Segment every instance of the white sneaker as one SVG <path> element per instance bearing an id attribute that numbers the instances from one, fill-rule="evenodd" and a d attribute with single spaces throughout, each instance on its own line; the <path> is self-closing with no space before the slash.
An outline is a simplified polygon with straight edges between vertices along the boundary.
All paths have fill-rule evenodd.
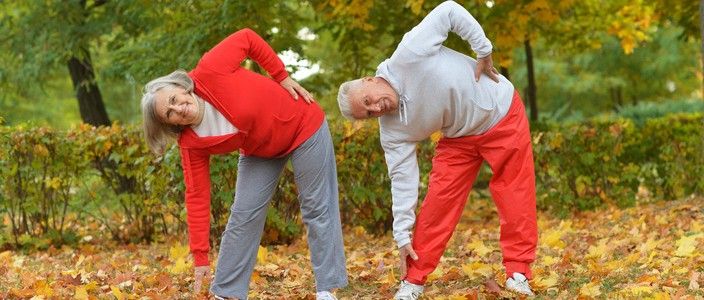
<path id="1" fill-rule="evenodd" d="M 508 278 L 506 282 L 505 287 L 507 290 L 526 295 L 531 296 L 536 296 L 532 291 L 527 279 L 523 273 L 514 272 L 512 278 Z"/>
<path id="2" fill-rule="evenodd" d="M 402 280 L 400 284 L 399 290 L 397 292 L 394 297 L 395 300 L 418 300 L 424 289 L 423 285 L 418 285 L 405 281 L 407 280 Z"/>
<path id="3" fill-rule="evenodd" d="M 320 292 L 317 292 L 316 295 L 316 300 L 337 300 L 337 299 L 333 294 L 328 291 L 324 291 Z"/>

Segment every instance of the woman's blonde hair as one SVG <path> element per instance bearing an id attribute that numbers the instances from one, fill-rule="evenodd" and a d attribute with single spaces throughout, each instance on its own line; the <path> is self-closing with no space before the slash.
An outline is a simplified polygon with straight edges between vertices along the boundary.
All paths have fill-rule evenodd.
<path id="1" fill-rule="evenodd" d="M 168 75 L 154 79 L 145 85 L 141 102 L 143 117 L 143 127 L 146 141 L 150 149 L 158 155 L 162 155 L 170 139 L 176 140 L 183 129 L 183 126 L 164 123 L 156 114 L 155 107 L 155 93 L 160 90 L 166 88 L 170 89 L 177 87 L 183 88 L 190 93 L 194 90 L 194 84 L 192 80 L 184 70 L 177 70 Z"/>

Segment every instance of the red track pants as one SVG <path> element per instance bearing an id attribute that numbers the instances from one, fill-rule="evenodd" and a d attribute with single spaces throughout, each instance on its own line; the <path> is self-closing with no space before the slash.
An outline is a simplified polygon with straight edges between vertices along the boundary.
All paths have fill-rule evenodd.
<path id="1" fill-rule="evenodd" d="M 515 92 L 508 114 L 497 125 L 482 135 L 456 138 L 442 138 L 436 147 L 430 175 L 428 191 L 420 210 L 412 239 L 412 246 L 419 258 L 415 261 L 408 257 L 408 271 L 406 280 L 415 284 L 424 284 L 428 275 L 434 271 L 460 218 L 473 183 L 484 160 L 488 162 L 493 172 L 489 187 L 500 218 L 500 244 L 503 254 L 503 264 L 509 277 L 514 272 L 524 273 L 528 278 L 532 277 L 530 265 L 534 260 L 537 241 L 536 206 L 534 165 L 529 127 L 521 97 Z"/>

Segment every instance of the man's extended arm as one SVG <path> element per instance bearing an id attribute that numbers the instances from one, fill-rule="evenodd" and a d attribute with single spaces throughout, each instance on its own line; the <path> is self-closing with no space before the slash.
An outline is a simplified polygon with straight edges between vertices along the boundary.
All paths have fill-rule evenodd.
<path id="1" fill-rule="evenodd" d="M 447 37 L 449 32 L 453 32 L 460 36 L 463 40 L 467 41 L 479 59 L 491 55 L 492 49 L 492 45 L 486 36 L 482 28 L 475 18 L 462 6 L 452 1 L 446 1 L 439 5 L 428 14 L 421 22 L 405 35 L 401 43 L 405 47 L 419 55 L 427 55 L 438 51 Z"/>
<path id="2" fill-rule="evenodd" d="M 393 224 L 393 233 L 394 239 L 399 247 L 409 244 L 411 241 L 411 230 L 415 222 L 415 209 L 417 205 L 418 198 L 419 172 L 416 154 L 416 144 L 411 142 L 391 142 L 382 140 L 382 145 L 385 152 L 385 156 L 391 181 L 392 204 L 392 211 L 394 219 Z"/>

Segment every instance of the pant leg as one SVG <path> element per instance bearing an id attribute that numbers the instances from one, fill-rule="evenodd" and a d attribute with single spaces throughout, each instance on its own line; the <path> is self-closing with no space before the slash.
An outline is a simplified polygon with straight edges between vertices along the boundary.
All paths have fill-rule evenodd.
<path id="1" fill-rule="evenodd" d="M 418 260 L 408 259 L 408 271 L 406 280 L 415 284 L 424 284 L 428 275 L 434 271 L 442 256 L 458 222 L 463 210 L 473 183 L 483 160 L 471 143 L 467 143 L 467 139 L 458 138 L 456 139 L 441 139 L 436 148 L 429 180 L 428 192 L 421 206 L 412 238 L 412 245 L 418 256 Z"/>
<path id="2" fill-rule="evenodd" d="M 316 280 L 316 291 L 328 291 L 334 288 L 341 288 L 348 284 L 339 208 L 339 199 L 335 158 L 333 145 L 327 123 L 323 122 L 321 128 L 310 138 L 292 153 L 292 162 L 295 179 L 299 192 L 299 199 L 303 222 L 307 226 L 308 241 L 312 265 Z"/>
<path id="3" fill-rule="evenodd" d="M 210 291 L 215 295 L 243 299 L 247 298 L 249 284 L 255 263 L 262 234 L 266 219 L 268 204 L 277 186 L 278 180 L 287 158 L 268 159 L 248 156 L 240 156 L 239 161 L 234 203 L 231 208 L 231 214 L 222 237 L 215 274 L 215 278 L 211 285 Z"/>
<path id="4" fill-rule="evenodd" d="M 480 152 L 490 165 L 493 172 L 489 187 L 500 218 L 500 244 L 503 254 L 503 263 L 509 277 L 514 272 L 524 273 L 528 278 L 532 277 L 530 265 L 534 260 L 537 243 L 536 201 L 534 164 L 529 126 L 523 105 L 518 94 L 515 94 L 511 108 L 504 119 L 485 135 L 481 137 Z"/>

